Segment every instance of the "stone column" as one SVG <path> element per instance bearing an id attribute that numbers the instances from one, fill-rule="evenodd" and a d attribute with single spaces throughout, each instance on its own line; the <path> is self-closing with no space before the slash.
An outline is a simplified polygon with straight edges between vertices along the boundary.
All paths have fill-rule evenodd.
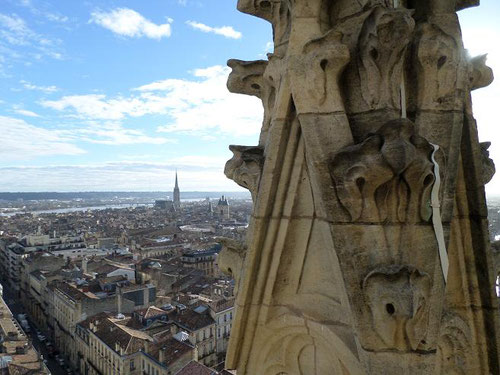
<path id="1" fill-rule="evenodd" d="M 226 240 L 218 262 L 235 277 L 237 289 L 236 312 L 225 365 L 240 375 L 317 374 L 500 374 L 498 301 L 495 296 L 493 263 L 488 240 L 484 186 L 494 170 L 485 147 L 478 142 L 476 124 L 472 116 L 470 91 L 491 83 L 493 76 L 483 57 L 470 59 L 464 50 L 456 10 L 478 4 L 472 0 L 436 0 L 414 1 L 374 0 L 238 0 L 238 9 L 273 23 L 274 51 L 267 60 L 251 61 L 230 60 L 229 91 L 257 96 L 264 102 L 264 120 L 258 146 L 230 146 L 235 156 L 226 164 L 225 175 L 250 190 L 255 205 L 245 247 Z"/>

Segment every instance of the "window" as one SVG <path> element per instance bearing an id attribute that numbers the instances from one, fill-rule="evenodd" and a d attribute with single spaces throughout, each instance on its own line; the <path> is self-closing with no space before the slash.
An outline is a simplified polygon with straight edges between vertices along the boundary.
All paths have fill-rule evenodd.
<path id="1" fill-rule="evenodd" d="M 130 369 L 131 371 L 135 370 L 135 365 L 134 360 L 131 360 L 130 363 Z"/>

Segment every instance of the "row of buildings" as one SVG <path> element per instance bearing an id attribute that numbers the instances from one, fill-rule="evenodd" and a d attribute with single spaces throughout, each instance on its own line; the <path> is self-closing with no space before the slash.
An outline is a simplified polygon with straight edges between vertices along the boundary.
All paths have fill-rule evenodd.
<path id="1" fill-rule="evenodd" d="M 89 247 L 81 237 L 57 238 L 37 234 L 12 241 L 0 238 L 0 269 L 2 281 L 12 294 L 18 298 L 33 325 L 48 337 L 65 361 L 69 371 L 82 374 L 174 374 L 192 360 L 209 367 L 222 367 L 232 324 L 234 299 L 230 280 L 220 277 L 216 264 L 220 245 L 214 244 L 199 251 L 186 249 L 180 245 L 169 244 L 170 241 L 158 241 L 159 246 L 139 246 L 131 252 Z M 138 255 L 144 249 L 144 254 Z"/>
<path id="2" fill-rule="evenodd" d="M 219 374 L 222 370 L 234 315 L 233 281 L 220 273 L 216 262 L 221 248 L 217 237 L 244 238 L 248 216 L 251 210 L 251 201 L 232 201 L 231 217 L 227 198 L 223 197 L 213 207 L 210 200 L 183 202 L 181 209 L 172 211 L 153 206 L 141 206 L 118 209 L 112 208 L 102 210 L 44 213 L 28 213 L 0 217 L 0 278 L 12 300 L 18 301 L 32 326 L 32 332 L 40 331 L 63 359 L 68 372 L 83 374 L 192 374 Z M 180 208 L 179 192 L 176 196 Z"/>

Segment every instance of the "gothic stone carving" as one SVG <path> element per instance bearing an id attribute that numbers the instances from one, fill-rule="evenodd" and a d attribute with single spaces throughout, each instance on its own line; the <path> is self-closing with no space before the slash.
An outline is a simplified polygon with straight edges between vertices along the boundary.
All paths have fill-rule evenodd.
<path id="1" fill-rule="evenodd" d="M 415 23 L 407 9 L 389 10 L 383 7 L 376 7 L 365 21 L 359 39 L 359 73 L 361 80 L 361 93 L 370 109 L 388 108 L 401 108 L 400 101 L 400 94 L 403 71 L 404 55 L 410 40 Z"/>
<path id="2" fill-rule="evenodd" d="M 264 119 L 258 147 L 232 146 L 234 156 L 226 165 L 226 175 L 251 190 L 255 205 L 247 236 L 247 247 L 227 243 L 220 257 L 221 269 L 230 270 L 237 280 L 237 310 L 225 364 L 242 375 L 407 374 L 499 374 L 499 318 L 493 290 L 483 186 L 493 173 L 483 146 L 483 164 L 471 107 L 470 90 L 487 85 L 493 78 L 482 57 L 468 59 L 462 41 L 456 10 L 476 5 L 478 0 L 356 0 L 238 0 L 238 9 L 272 23 L 274 48 L 267 61 L 230 61 L 229 90 L 259 97 L 264 105 Z M 446 284 L 443 276 L 436 237 L 445 246 L 449 263 Z M 434 214 L 430 206 L 431 191 L 437 186 L 436 159 L 439 165 L 441 186 L 438 203 L 433 195 Z M 445 319 L 460 314 L 460 319 Z"/>
<path id="3" fill-rule="evenodd" d="M 218 266 L 221 271 L 235 280 L 235 284 L 234 293 L 237 294 L 245 257 L 246 248 L 241 242 L 227 238 L 219 238 L 218 240 L 222 243 L 223 247 L 222 251 L 219 254 L 217 260 Z"/>
<path id="4" fill-rule="evenodd" d="M 246 188 L 251 192 L 254 201 L 257 192 L 262 171 L 263 157 L 263 148 L 261 147 L 231 145 L 230 148 L 234 155 L 226 164 L 224 172 L 226 176 L 234 181 L 239 185 Z"/>
<path id="5" fill-rule="evenodd" d="M 471 359 L 474 350 L 471 345 L 471 334 L 470 329 L 465 321 L 457 315 L 448 314 L 444 316 L 440 335 L 441 339 L 438 351 L 437 373 L 441 374 L 460 375 L 464 375 L 474 373 L 480 373 L 480 369 L 472 367 Z"/>
<path id="6" fill-rule="evenodd" d="M 260 98 L 262 97 L 261 91 L 263 83 L 262 82 L 264 72 L 269 62 L 261 60 L 248 62 L 234 59 L 230 59 L 227 64 L 232 70 L 227 82 L 227 86 L 230 92 L 256 96 Z"/>
<path id="7" fill-rule="evenodd" d="M 371 312 L 372 324 L 373 329 L 381 340 L 382 344 L 370 349 L 394 349 L 400 351 L 416 350 L 425 336 L 428 320 L 431 286 L 430 277 L 411 267 L 405 266 L 389 266 L 374 270 L 367 275 L 363 282 L 363 288 L 366 302 Z"/>
<path id="8" fill-rule="evenodd" d="M 369 222 L 405 222 L 428 221 L 431 215 L 430 204 L 430 192 L 434 182 L 433 165 L 429 159 L 434 148 L 424 139 L 416 134 L 413 123 L 405 118 L 388 122 L 378 132 L 367 137 L 361 144 L 349 146 L 335 156 L 330 166 L 337 193 L 341 203 L 348 210 L 352 221 Z"/>
<path id="9" fill-rule="evenodd" d="M 337 77 L 350 59 L 348 48 L 340 42 L 342 34 L 332 31 L 323 36 L 307 42 L 304 47 L 304 54 L 299 58 L 293 58 L 291 62 L 291 67 L 293 76 L 292 85 L 293 96 L 299 113 L 329 113 L 343 110 L 343 105 L 338 88 Z"/>
<path id="10" fill-rule="evenodd" d="M 465 90 L 465 87 L 461 87 L 465 80 L 461 78 L 466 74 L 466 67 L 462 61 L 464 57 L 458 47 L 457 37 L 454 30 L 446 24 L 438 24 L 434 22 L 421 23 L 417 29 L 415 38 L 416 42 L 416 59 L 418 74 L 417 107 L 421 110 L 450 110 L 463 108 L 463 99 L 459 96 L 460 90 Z"/>
<path id="11" fill-rule="evenodd" d="M 480 183 L 484 185 L 491 181 L 496 171 L 495 165 L 494 161 L 490 158 L 488 149 L 491 145 L 491 142 L 480 142 L 481 157 L 482 171 L 480 178 Z"/>
<path id="12" fill-rule="evenodd" d="M 255 96 L 261 99 L 263 104 L 264 110 L 263 122 L 259 144 L 264 145 L 267 138 L 267 133 L 270 126 L 271 114 L 275 104 L 276 92 L 281 82 L 280 69 L 281 60 L 277 55 L 268 54 L 269 61 L 257 60 L 259 61 L 245 61 L 233 59 L 228 61 L 228 66 L 232 69 L 227 82 L 227 86 L 230 92 Z"/>
<path id="13" fill-rule="evenodd" d="M 483 55 L 477 56 L 470 60 L 471 70 L 470 76 L 471 84 L 471 89 L 473 90 L 484 87 L 488 86 L 492 83 L 494 78 L 492 69 L 486 65 L 486 61 L 487 55 Z"/>

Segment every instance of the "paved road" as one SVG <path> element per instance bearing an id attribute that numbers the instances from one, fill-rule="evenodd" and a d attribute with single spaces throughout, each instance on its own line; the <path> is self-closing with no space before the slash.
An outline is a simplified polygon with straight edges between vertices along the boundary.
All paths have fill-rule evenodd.
<path id="1" fill-rule="evenodd" d="M 39 341 L 35 332 L 35 329 L 33 329 L 33 325 L 31 325 L 32 329 L 30 333 L 26 333 L 32 340 L 33 345 L 38 353 L 42 355 L 44 359 L 47 359 L 47 365 L 52 375 L 67 375 L 66 371 L 52 358 L 49 358 L 47 350 L 45 344 Z M 18 298 L 13 296 L 12 294 L 4 284 L 3 286 L 3 297 L 13 314 L 16 319 L 18 314 L 25 313 L 22 306 L 19 302 Z"/>

